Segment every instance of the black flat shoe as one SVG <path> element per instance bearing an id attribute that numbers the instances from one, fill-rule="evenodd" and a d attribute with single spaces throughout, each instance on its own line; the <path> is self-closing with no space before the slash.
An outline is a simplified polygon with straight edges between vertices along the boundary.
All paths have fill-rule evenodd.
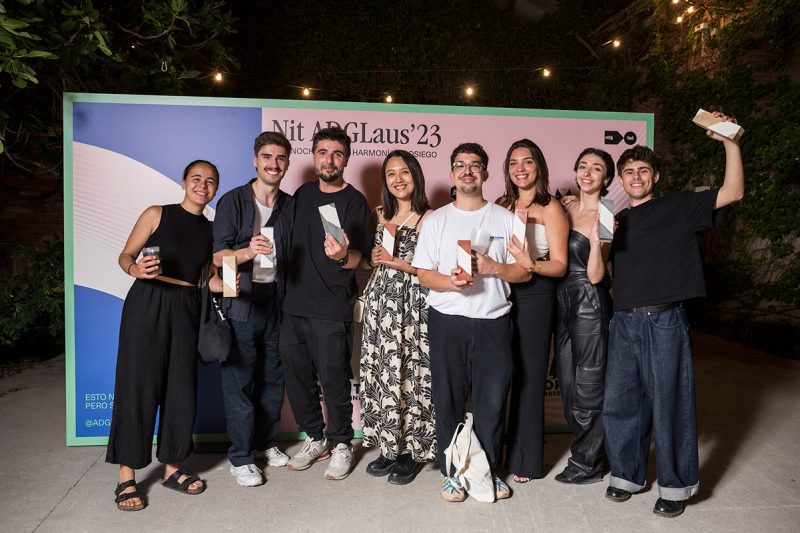
<path id="1" fill-rule="evenodd" d="M 589 474 L 569 464 L 568 464 L 562 472 L 555 476 L 555 480 L 563 483 L 581 485 L 596 483 L 602 481 L 602 473 L 598 474 Z"/>
<path id="2" fill-rule="evenodd" d="M 388 482 L 395 485 L 405 485 L 410 483 L 415 479 L 418 474 L 424 467 L 424 463 L 416 462 L 408 456 L 404 454 L 396 463 L 389 475 Z"/>
<path id="3" fill-rule="evenodd" d="M 678 501 L 666 500 L 662 498 L 658 498 L 653 509 L 654 514 L 668 518 L 673 518 L 683 514 L 685 507 L 685 501 Z"/>
<path id="4" fill-rule="evenodd" d="M 379 457 L 368 464 L 366 468 L 366 473 L 372 476 L 379 477 L 385 476 L 390 473 L 390 472 L 397 462 L 380 455 Z"/>
<path id="5" fill-rule="evenodd" d="M 609 486 L 606 491 L 605 497 L 609 500 L 620 503 L 626 501 L 631 498 L 632 493 L 623 489 L 620 489 L 615 487 Z"/>

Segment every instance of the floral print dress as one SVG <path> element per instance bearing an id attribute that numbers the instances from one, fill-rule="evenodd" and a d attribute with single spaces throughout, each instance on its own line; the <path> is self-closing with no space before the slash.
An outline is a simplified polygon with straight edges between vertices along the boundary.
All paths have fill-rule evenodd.
<path id="1" fill-rule="evenodd" d="M 429 346 L 427 326 L 427 289 L 421 286 L 417 276 L 378 264 L 374 270 L 364 291 L 364 309 L 360 368 L 364 447 L 380 447 L 381 456 L 394 460 L 401 454 L 409 454 L 417 462 L 432 461 L 436 455 L 434 408 L 432 401 Z M 418 237 L 418 228 L 400 225 L 396 233 L 397 257 L 411 263 Z M 378 224 L 374 244 L 379 244 L 382 236 L 383 224 Z"/>

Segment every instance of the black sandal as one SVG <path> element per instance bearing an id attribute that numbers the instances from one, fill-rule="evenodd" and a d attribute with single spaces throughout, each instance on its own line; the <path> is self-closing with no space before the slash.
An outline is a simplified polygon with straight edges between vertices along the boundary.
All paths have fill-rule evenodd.
<path id="1" fill-rule="evenodd" d="M 198 477 L 180 469 L 178 469 L 165 480 L 162 480 L 161 485 L 167 488 L 189 495 L 196 495 L 202 493 L 206 488 L 206 482 Z M 202 483 L 202 487 L 194 491 L 189 490 L 190 485 L 198 481 Z M 181 476 L 186 476 L 186 479 L 180 483 L 178 481 Z"/>
<path id="2" fill-rule="evenodd" d="M 127 488 L 136 486 L 136 482 L 133 478 L 118 484 L 115 490 L 115 502 L 119 510 L 126 511 L 136 511 L 144 509 L 145 507 L 144 499 L 140 496 L 136 490 L 128 493 L 121 493 Z M 122 506 L 121 503 L 132 498 L 138 498 L 142 501 L 139 504 L 130 506 Z"/>

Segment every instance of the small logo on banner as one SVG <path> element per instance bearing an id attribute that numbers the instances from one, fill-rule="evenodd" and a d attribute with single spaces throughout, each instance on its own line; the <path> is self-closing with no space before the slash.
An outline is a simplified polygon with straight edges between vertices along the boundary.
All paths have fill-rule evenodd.
<path id="1" fill-rule="evenodd" d="M 634 132 L 630 131 L 625 133 L 624 135 L 617 131 L 610 130 L 606 130 L 604 136 L 604 143 L 614 145 L 618 144 L 622 141 L 629 145 L 634 145 L 637 140 L 637 136 Z"/>

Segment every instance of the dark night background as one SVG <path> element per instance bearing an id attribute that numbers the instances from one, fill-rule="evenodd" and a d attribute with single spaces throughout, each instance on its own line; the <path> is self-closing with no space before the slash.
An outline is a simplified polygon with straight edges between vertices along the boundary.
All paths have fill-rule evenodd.
<path id="1" fill-rule="evenodd" d="M 64 91 L 300 99 L 302 86 L 312 88 L 311 99 L 380 103 L 388 93 L 399 103 L 642 112 L 655 113 L 655 148 L 666 160 L 660 192 L 721 183 L 724 159 L 719 143 L 696 144 L 697 130 L 689 119 L 700 106 L 736 116 L 747 131 L 742 144 L 746 175 L 746 200 L 728 209 L 721 227 L 702 236 L 710 298 L 692 306 L 693 323 L 702 329 L 788 356 L 800 356 L 800 270 L 797 214 L 800 210 L 800 107 L 800 11 L 794 0 L 700 0 L 570 1 L 544 0 L 345 1 L 121 2 L 25 2 L 2 0 L 0 4 L 0 142 L 0 196 L 4 207 L 0 223 L 0 353 L 3 357 L 56 352 L 63 334 L 63 290 L 61 98 Z M 475 86 L 475 96 L 465 96 L 467 85 Z M 217 72 L 224 74 L 221 83 L 211 77 Z"/>

